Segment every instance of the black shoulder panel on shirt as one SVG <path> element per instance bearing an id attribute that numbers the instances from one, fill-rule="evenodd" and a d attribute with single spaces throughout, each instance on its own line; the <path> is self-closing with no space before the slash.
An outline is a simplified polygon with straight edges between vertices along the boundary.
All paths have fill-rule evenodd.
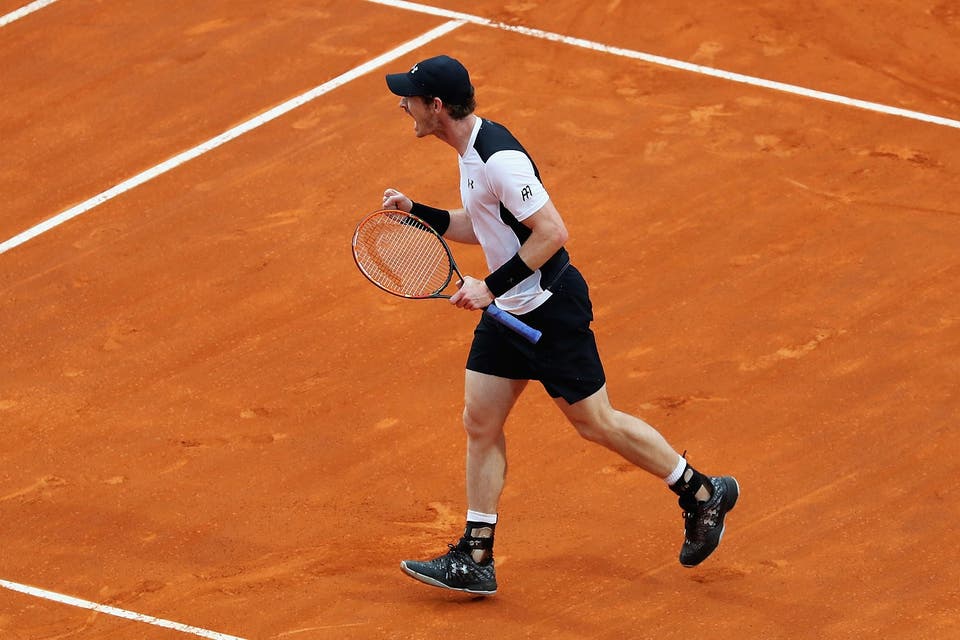
<path id="1" fill-rule="evenodd" d="M 511 150 L 519 151 L 526 155 L 533 166 L 535 175 L 540 179 L 540 175 L 536 165 L 532 158 L 520 143 L 507 128 L 500 124 L 486 119 L 482 119 L 480 129 L 474 143 L 474 147 L 483 162 L 486 163 L 490 157 L 498 151 Z"/>

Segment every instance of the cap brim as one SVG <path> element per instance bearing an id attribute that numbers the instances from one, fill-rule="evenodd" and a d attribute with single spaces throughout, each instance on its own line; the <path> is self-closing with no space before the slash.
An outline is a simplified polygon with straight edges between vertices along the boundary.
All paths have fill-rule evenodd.
<path id="1" fill-rule="evenodd" d="M 410 96 L 423 95 L 423 89 L 414 84 L 409 78 L 407 73 L 386 74 L 386 83 L 393 94 L 404 97 Z"/>

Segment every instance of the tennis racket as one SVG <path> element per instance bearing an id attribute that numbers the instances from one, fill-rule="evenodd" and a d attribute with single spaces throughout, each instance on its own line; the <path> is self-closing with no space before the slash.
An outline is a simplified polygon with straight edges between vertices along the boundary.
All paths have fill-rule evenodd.
<path id="1" fill-rule="evenodd" d="M 463 280 L 446 241 L 419 217 L 397 210 L 381 210 L 368 215 L 358 224 L 352 240 L 353 257 L 362 274 L 378 287 L 391 294 L 410 299 L 451 298 L 444 292 L 457 275 L 457 284 Z M 492 304 L 484 309 L 484 313 L 532 343 L 537 343 L 541 336 L 541 332 L 529 326 L 514 316 Z"/>

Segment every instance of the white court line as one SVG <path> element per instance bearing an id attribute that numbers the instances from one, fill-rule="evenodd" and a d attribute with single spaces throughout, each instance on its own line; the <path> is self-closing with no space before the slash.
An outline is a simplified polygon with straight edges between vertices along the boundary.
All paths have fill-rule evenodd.
<path id="1" fill-rule="evenodd" d="M 28 595 L 109 615 L 174 630 L 212 640 L 245 640 L 239 637 L 220 633 L 180 623 L 174 622 L 97 603 L 5 580 L 0 580 L 0 587 Z"/>
<path id="2" fill-rule="evenodd" d="M 452 20 L 396 49 L 301 96 L 279 106 L 207 142 L 187 151 L 29 229 L 0 244 L 1 254 L 115 197 L 295 108 L 351 80 L 467 23 L 493 27 L 530 36 L 709 76 L 873 111 L 960 129 L 960 121 L 788 84 L 725 71 L 668 58 L 531 28 L 510 25 L 477 16 L 402 0 L 366 0 L 369 2 L 447 18 Z"/>
<path id="3" fill-rule="evenodd" d="M 777 82 L 689 63 L 655 55 L 526 27 L 510 25 L 480 17 L 401 0 L 366 0 L 374 3 L 449 18 L 448 22 L 372 60 L 207 141 L 121 183 L 0 244 L 1 254 L 81 214 L 293 110 L 298 107 L 386 64 L 468 23 L 493 27 L 529 36 L 638 60 L 658 65 L 873 111 L 960 129 L 960 121 Z M 0 579 L 0 587 L 41 598 L 110 615 L 179 631 L 214 640 L 244 640 L 238 637 L 206 630 Z M 0 17 L 1 28 L 58 0 L 38 0 Z"/>
<path id="4" fill-rule="evenodd" d="M 25 16 L 51 4 L 58 0 L 37 0 L 31 3 L 0 17 L 0 27 L 5 26 Z"/>
<path id="5" fill-rule="evenodd" d="M 653 64 L 736 82 L 872 111 L 960 129 L 960 121 L 821 91 L 717 69 L 629 49 L 610 46 L 595 42 L 531 28 L 507 24 L 480 17 L 403 0 L 366 0 L 369 2 L 491 27 L 627 58 L 640 60 Z"/>
<path id="6" fill-rule="evenodd" d="M 382 66 L 465 24 L 461 21 L 449 21 L 402 45 L 256 117 L 123 182 L 108 190 L 0 244 L 0 254 L 109 200 L 278 117 L 326 93 Z M 0 579 L 0 587 L 37 597 L 106 614 L 175 630 L 214 640 L 244 640 L 235 636 L 227 635 L 116 608 Z"/>
<path id="7" fill-rule="evenodd" d="M 0 255 L 49 230 L 100 205 L 109 200 L 220 146 L 262 125 L 275 119 L 300 106 L 380 67 L 462 26 L 464 22 L 455 20 L 443 24 L 404 44 L 361 65 L 311 90 L 277 106 L 264 113 L 141 173 L 27 230 L 0 244 Z"/>

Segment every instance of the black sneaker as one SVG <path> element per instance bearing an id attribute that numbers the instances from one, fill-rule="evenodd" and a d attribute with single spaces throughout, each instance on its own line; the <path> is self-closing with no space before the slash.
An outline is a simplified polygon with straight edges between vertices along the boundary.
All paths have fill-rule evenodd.
<path id="1" fill-rule="evenodd" d="M 424 583 L 437 587 L 481 595 L 494 595 L 497 588 L 493 558 L 481 563 L 475 562 L 468 551 L 461 550 L 456 545 L 448 545 L 450 549 L 447 554 L 428 561 L 400 561 L 401 569 L 408 575 Z"/>
<path id="2" fill-rule="evenodd" d="M 722 477 L 710 477 L 712 488 L 712 496 L 706 502 L 698 502 L 687 496 L 680 498 L 679 503 L 684 512 L 685 526 L 685 539 L 679 555 L 679 561 L 683 566 L 690 567 L 698 565 L 710 555 L 718 546 L 724 533 L 724 520 L 726 515 L 735 505 L 739 496 L 739 485 L 734 477 L 726 476 Z"/>

